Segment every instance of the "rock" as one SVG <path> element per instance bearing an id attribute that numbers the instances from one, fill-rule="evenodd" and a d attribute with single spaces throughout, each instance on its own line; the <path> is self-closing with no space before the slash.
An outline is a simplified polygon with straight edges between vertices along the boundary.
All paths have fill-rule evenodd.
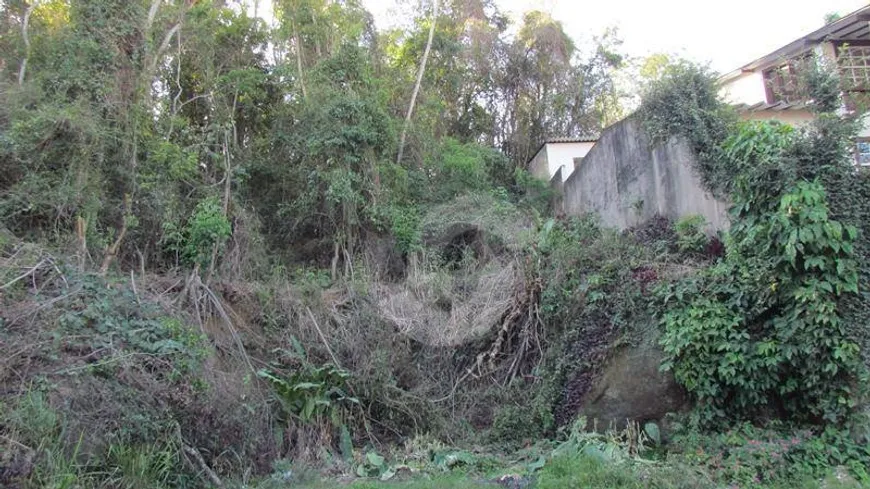
<path id="1" fill-rule="evenodd" d="M 629 419 L 642 424 L 649 421 L 661 422 L 667 413 L 683 411 L 688 408 L 688 399 L 684 390 L 669 373 L 659 371 L 663 353 L 658 343 L 658 331 L 656 325 L 650 324 L 644 331 L 638 344 L 623 347 L 612 355 L 581 402 L 579 414 L 587 417 L 591 424 L 596 419 L 598 428 L 606 428 L 612 424 L 622 428 Z"/>
<path id="2" fill-rule="evenodd" d="M 531 487 L 532 481 L 530 478 L 521 476 L 516 474 L 510 474 L 508 475 L 504 475 L 492 481 L 493 483 L 508 489 L 526 489 Z"/>

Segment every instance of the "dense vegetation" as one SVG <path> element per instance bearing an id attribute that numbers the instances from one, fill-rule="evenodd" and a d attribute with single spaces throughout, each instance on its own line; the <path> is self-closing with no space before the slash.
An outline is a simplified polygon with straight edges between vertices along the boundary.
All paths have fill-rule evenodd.
<path id="1" fill-rule="evenodd" d="M 532 11 L 516 27 L 488 0 L 456 0 L 413 14 L 404 28 L 377 32 L 369 13 L 356 0 L 276 0 L 270 25 L 243 6 L 228 1 L 10 0 L 0 6 L 0 398 L 0 485 L 12 487 L 334 487 L 338 481 L 379 488 L 378 480 L 409 479 L 410 487 L 476 487 L 496 481 L 506 487 L 853 487 L 870 483 L 867 402 L 870 179 L 849 164 L 856 114 L 839 114 L 838 80 L 820 68 L 805 82 L 819 114 L 816 124 L 800 130 L 774 123 L 742 123 L 717 96 L 714 77 L 706 70 L 659 56 L 648 60 L 639 117 L 654 141 L 686 137 L 698 155 L 698 174 L 711 191 L 732 201 L 731 230 L 711 238 L 702 219 L 654 220 L 622 233 L 608 228 L 594 216 L 555 217 L 548 186 L 527 174 L 526 162 L 546 136 L 593 135 L 623 115 L 614 77 L 624 63 L 612 32 L 576 45 L 556 20 Z M 601 421 L 582 416 L 606 367 L 636 347 L 657 350 L 674 381 L 674 418 Z"/>

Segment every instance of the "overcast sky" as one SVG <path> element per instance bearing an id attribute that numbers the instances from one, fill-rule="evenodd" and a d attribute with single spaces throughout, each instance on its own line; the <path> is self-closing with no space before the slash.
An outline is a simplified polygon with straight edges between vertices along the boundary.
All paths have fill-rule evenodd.
<path id="1" fill-rule="evenodd" d="M 589 39 L 610 26 L 617 26 L 625 43 L 622 48 L 631 55 L 640 56 L 656 52 L 676 53 L 698 61 L 709 62 L 716 71 L 727 72 L 768 53 L 822 26 L 825 14 L 832 12 L 847 14 L 867 4 L 869 0 L 724 0 L 715 2 L 706 0 L 495 0 L 501 9 L 518 20 L 523 12 L 533 9 L 544 10 L 563 23 L 568 34 L 578 41 Z M 390 10 L 395 4 L 395 0 L 363 0 L 364 6 L 373 13 L 380 28 L 388 27 L 397 16 Z M 423 7 L 428 9 L 431 0 L 422 0 Z"/>

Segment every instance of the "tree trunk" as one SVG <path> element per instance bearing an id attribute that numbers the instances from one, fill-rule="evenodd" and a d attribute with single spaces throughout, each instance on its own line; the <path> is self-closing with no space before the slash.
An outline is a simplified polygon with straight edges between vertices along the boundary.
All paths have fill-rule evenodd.
<path id="1" fill-rule="evenodd" d="M 295 20 L 291 22 L 292 24 L 295 46 L 297 66 L 298 75 L 300 86 L 302 91 L 303 97 L 307 99 L 307 94 L 303 76 L 302 48 Z"/>
<path id="2" fill-rule="evenodd" d="M 33 11 L 40 1 L 35 0 L 27 7 L 22 24 L 22 36 L 25 47 L 25 55 L 21 62 L 18 75 L 18 83 L 20 87 L 23 83 L 30 54 L 30 42 L 28 32 L 29 20 Z"/>
<path id="3" fill-rule="evenodd" d="M 401 164 L 403 155 L 405 142 L 413 111 L 424 73 L 432 43 L 438 15 L 438 0 L 433 0 L 433 9 L 431 23 L 427 42 L 418 72 L 416 81 L 407 113 L 405 119 L 399 145 L 397 160 L 397 164 Z"/>

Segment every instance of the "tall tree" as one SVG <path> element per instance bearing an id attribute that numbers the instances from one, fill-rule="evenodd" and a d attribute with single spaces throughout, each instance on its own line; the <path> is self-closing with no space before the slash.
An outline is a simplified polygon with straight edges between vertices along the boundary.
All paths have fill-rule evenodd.
<path id="1" fill-rule="evenodd" d="M 411 120 L 416 100 L 422 81 L 429 55 L 436 26 L 438 15 L 438 0 L 432 0 L 432 12 L 428 37 L 425 50 L 421 59 L 416 81 L 414 87 L 408 109 L 406 115 L 400 139 L 397 160 L 397 164 L 401 164 L 407 132 Z"/>

